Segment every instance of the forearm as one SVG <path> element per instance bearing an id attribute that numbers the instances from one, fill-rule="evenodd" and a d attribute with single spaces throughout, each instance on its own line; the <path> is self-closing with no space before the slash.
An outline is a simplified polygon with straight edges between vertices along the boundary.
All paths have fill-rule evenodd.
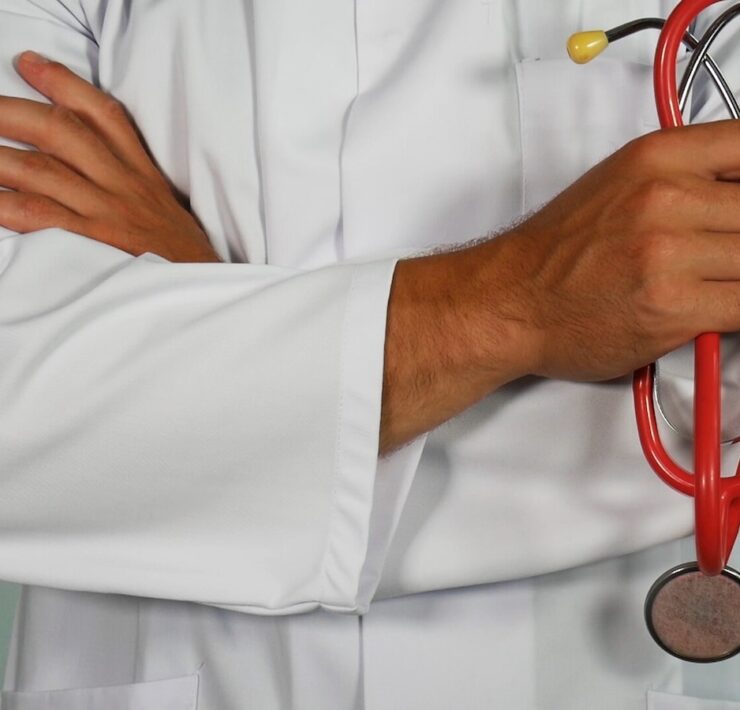
<path id="1" fill-rule="evenodd" d="M 514 309 L 507 307 L 507 292 L 503 274 L 496 274 L 497 262 L 503 261 L 503 252 L 512 250 L 509 240 L 502 238 L 456 251 L 401 261 L 397 265 L 391 292 L 388 314 L 380 443 L 380 455 L 388 453 L 455 416 L 501 386 L 527 373 L 532 347 Z"/>
<path id="2" fill-rule="evenodd" d="M 620 377 L 659 358 L 705 332 L 737 332 L 740 328 L 740 253 L 737 238 L 740 223 L 737 144 L 740 133 L 736 120 L 653 133 L 631 142 L 600 163 L 525 222 L 500 237 L 459 252 L 400 263 L 390 300 L 380 451 L 387 452 L 450 418 L 498 387 L 526 374 L 577 381 L 602 381 Z"/>

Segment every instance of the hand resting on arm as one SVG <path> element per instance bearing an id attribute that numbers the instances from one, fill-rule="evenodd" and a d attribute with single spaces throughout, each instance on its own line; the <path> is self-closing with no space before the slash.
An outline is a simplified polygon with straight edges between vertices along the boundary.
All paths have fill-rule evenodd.
<path id="1" fill-rule="evenodd" d="M 732 121 L 651 134 L 635 140 L 601 163 L 536 214 L 495 239 L 445 253 L 403 260 L 396 267 L 388 315 L 380 450 L 387 453 L 454 416 L 499 387 L 524 375 L 580 380 L 604 380 L 618 377 L 684 344 L 702 332 L 740 330 L 740 187 L 732 182 L 740 176 L 740 126 Z M 204 233 L 149 158 L 122 106 L 57 63 L 36 63 L 24 54 L 17 66 L 24 79 L 53 102 L 52 106 L 22 99 L 0 98 L 0 134 L 35 145 L 37 152 L 0 149 L 0 184 L 13 190 L 0 194 L 0 224 L 22 233 L 56 225 L 137 255 L 149 251 L 173 261 L 219 261 Z"/>

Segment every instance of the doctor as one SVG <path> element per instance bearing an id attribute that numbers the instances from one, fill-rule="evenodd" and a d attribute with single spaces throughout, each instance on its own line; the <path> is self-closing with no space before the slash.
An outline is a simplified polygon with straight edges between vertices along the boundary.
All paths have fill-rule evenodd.
<path id="1" fill-rule="evenodd" d="M 2 0 L 0 10 L 0 186 L 0 400 L 0 577 L 24 583 L 2 710 L 125 708 L 129 710 L 336 709 L 740 709 L 738 660 L 698 669 L 663 655 L 642 629 L 640 604 L 650 583 L 664 569 L 690 556 L 691 503 L 663 488 L 642 462 L 633 425 L 628 372 L 709 330 L 740 331 L 739 127 L 727 121 L 657 135 L 650 80 L 650 36 L 626 42 L 610 57 L 581 69 L 561 58 L 564 39 L 574 29 L 669 13 L 674 3 L 599 0 L 466 2 L 244 2 L 88 0 Z M 681 353 L 664 361 L 661 396 L 668 410 L 683 396 L 687 382 Z M 701 122 L 720 116 L 719 103 L 702 88 L 694 95 L 694 115 Z M 740 87 L 740 63 L 728 39 L 713 55 Z M 673 446 L 686 456 L 688 443 L 673 434 Z"/>

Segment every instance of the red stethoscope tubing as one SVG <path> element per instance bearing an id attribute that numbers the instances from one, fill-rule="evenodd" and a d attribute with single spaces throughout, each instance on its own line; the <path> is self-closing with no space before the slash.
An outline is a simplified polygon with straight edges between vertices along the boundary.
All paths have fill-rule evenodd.
<path id="1" fill-rule="evenodd" d="M 730 478 L 721 478 L 721 400 L 720 337 L 716 332 L 699 335 L 695 345 L 694 423 L 694 474 L 690 473 L 673 461 L 660 440 L 654 404 L 655 364 L 650 365 L 635 371 L 633 387 L 636 415 L 641 444 L 646 458 L 657 474 L 668 484 L 680 492 L 695 497 L 695 527 L 698 565 L 706 575 L 719 575 L 726 566 L 740 527 L 740 465 L 736 475 Z M 721 0 L 682 0 L 667 20 L 657 47 L 654 73 L 655 93 L 660 124 L 664 129 L 683 126 L 677 87 L 676 65 L 684 33 L 703 10 Z"/>

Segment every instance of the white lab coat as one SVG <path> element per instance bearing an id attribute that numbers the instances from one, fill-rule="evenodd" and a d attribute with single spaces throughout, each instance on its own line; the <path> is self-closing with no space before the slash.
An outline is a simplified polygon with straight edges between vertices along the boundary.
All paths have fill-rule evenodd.
<path id="1" fill-rule="evenodd" d="M 641 620 L 641 602 L 652 580 L 668 567 L 690 557 L 691 504 L 652 476 L 636 445 L 628 379 L 603 385 L 522 380 L 382 462 L 376 460 L 386 302 L 397 255 L 484 235 L 537 206 L 629 138 L 656 127 L 648 67 L 654 36 L 635 37 L 586 68 L 563 60 L 563 43 L 570 31 L 669 11 L 668 1 L 380 0 L 218 0 L 0 0 L 0 93 L 38 98 L 14 73 L 9 59 L 27 47 L 42 51 L 95 81 L 127 104 L 161 168 L 185 194 L 226 264 L 172 264 L 150 253 L 137 258 L 60 228 L 0 237 L 0 577 L 24 583 L 2 710 L 243 710 L 538 709 L 740 709 L 738 662 L 697 669 L 668 658 L 649 641 Z M 662 385 L 679 398 L 688 379 L 679 359 L 664 366 Z M 666 430 L 673 449 L 686 457 L 687 442 Z"/>

